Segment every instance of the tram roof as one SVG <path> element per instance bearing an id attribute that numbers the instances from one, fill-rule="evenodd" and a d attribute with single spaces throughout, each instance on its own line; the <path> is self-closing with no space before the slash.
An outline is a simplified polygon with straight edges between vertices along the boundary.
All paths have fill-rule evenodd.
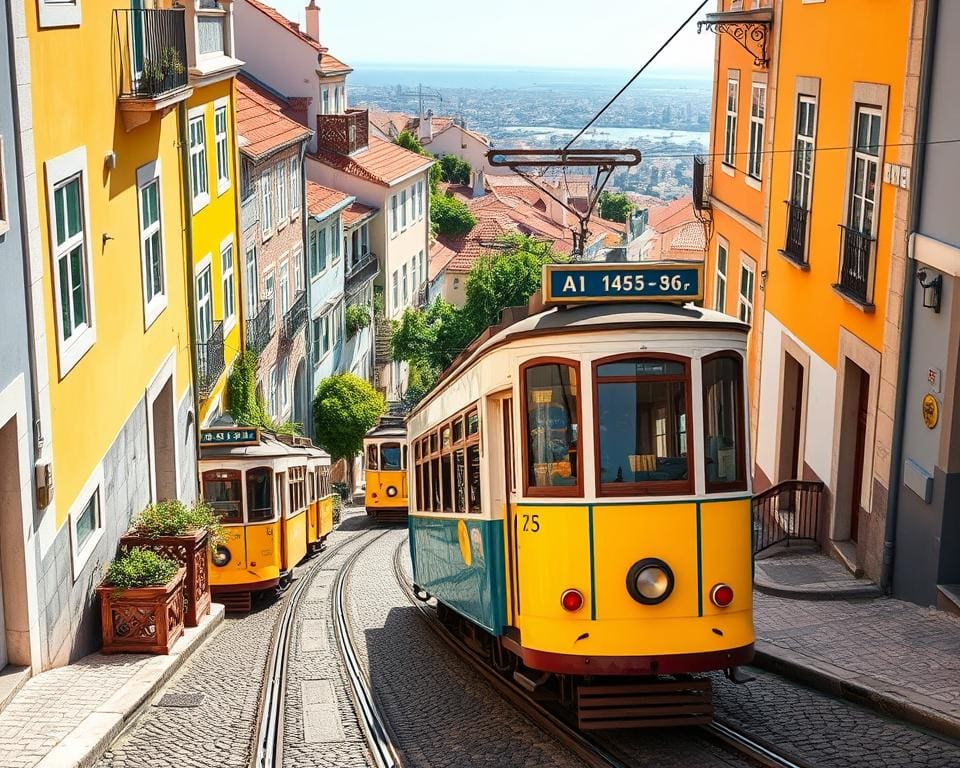
<path id="1" fill-rule="evenodd" d="M 294 446 L 282 441 L 272 434 L 267 432 L 261 432 L 259 445 L 233 445 L 225 444 L 221 445 L 203 446 L 200 453 L 201 461 L 221 459 L 260 458 L 274 458 L 294 456 L 305 456 L 318 459 L 329 458 L 328 453 L 314 446 Z"/>
<path id="2" fill-rule="evenodd" d="M 405 438 L 407 432 L 406 427 L 402 419 L 398 417 L 399 420 L 385 420 L 366 433 L 365 439 L 374 439 L 394 437 L 401 438 Z"/>

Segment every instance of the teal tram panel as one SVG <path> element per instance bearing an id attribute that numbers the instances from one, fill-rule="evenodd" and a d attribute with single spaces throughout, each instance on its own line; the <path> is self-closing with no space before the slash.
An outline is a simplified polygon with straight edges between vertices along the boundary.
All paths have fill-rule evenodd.
<path id="1" fill-rule="evenodd" d="M 412 515 L 408 519 L 411 555 L 415 582 L 446 605 L 496 635 L 501 634 L 506 621 L 504 546 L 503 520 L 423 517 Z"/>

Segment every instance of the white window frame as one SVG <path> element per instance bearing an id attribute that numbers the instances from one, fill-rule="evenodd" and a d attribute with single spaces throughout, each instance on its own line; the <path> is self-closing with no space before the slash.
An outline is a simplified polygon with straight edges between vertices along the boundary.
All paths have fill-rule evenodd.
<path id="1" fill-rule="evenodd" d="M 72 26 L 79 26 L 82 22 L 81 0 L 38 0 L 38 27 L 45 28 Z"/>
<path id="2" fill-rule="evenodd" d="M 291 257 L 294 265 L 294 296 L 305 289 L 305 285 L 303 277 L 303 253 L 301 248 L 298 244 L 294 249 Z"/>
<path id="3" fill-rule="evenodd" d="M 215 148 L 217 172 L 217 195 L 221 195 L 231 187 L 230 167 L 230 154 L 228 137 L 229 111 L 229 98 L 225 98 L 214 101 L 214 114 Z M 218 117 L 223 115 L 223 132 L 219 131 L 217 127 Z"/>
<path id="4" fill-rule="evenodd" d="M 401 231 L 405 231 L 408 226 L 408 193 L 407 189 L 403 189 L 400 193 L 401 223 Z"/>
<path id="5" fill-rule="evenodd" d="M 419 276 L 419 285 L 426 281 L 426 266 L 425 253 L 422 248 L 419 252 L 420 273 Z"/>
<path id="6" fill-rule="evenodd" d="M 319 317 L 320 338 L 319 339 L 319 351 L 320 353 L 319 360 L 322 361 L 326 359 L 330 353 L 333 347 L 331 329 L 331 318 L 332 310 L 328 310 Z"/>
<path id="7" fill-rule="evenodd" d="M 325 115 L 330 114 L 330 106 L 331 102 L 330 95 L 330 88 L 325 86 L 321 88 L 321 114 Z"/>
<path id="8" fill-rule="evenodd" d="M 752 179 L 759 183 L 762 179 L 765 123 L 767 108 L 767 86 L 765 82 L 756 81 L 751 84 L 751 99 L 749 148 L 747 162 L 747 180 Z M 757 93 L 761 94 L 758 101 Z"/>
<path id="9" fill-rule="evenodd" d="M 279 395 L 280 415 L 284 416 L 288 413 L 290 405 L 290 396 L 288 384 L 288 357 L 283 357 L 279 362 L 277 366 L 277 382 L 279 389 Z"/>
<path id="10" fill-rule="evenodd" d="M 68 515 L 71 549 L 71 560 L 72 578 L 75 583 L 81 576 L 84 569 L 105 533 L 104 498 L 103 490 L 104 484 L 104 473 L 102 460 L 94 468 L 91 474 L 69 508 Z M 79 545 L 76 525 L 79 518 L 89 503 L 95 496 L 97 501 L 95 530 L 83 545 Z"/>
<path id="11" fill-rule="evenodd" d="M 52 272 L 53 270 L 59 365 L 61 379 L 73 368 L 96 341 L 95 299 L 88 186 L 86 147 L 80 147 L 44 163 L 47 192 L 47 212 Z M 80 178 L 82 229 L 79 242 L 83 245 L 83 264 L 85 272 L 85 298 L 87 307 L 85 327 L 78 327 L 68 339 L 64 335 L 60 300 L 61 292 L 58 258 L 60 252 L 66 252 L 67 243 L 57 249 L 55 203 L 54 192 L 57 187 L 77 176 Z"/>
<path id="12" fill-rule="evenodd" d="M 268 168 L 263 170 L 260 177 L 261 193 L 261 238 L 264 242 L 272 236 L 274 227 L 273 196 L 272 170 Z"/>
<path id="13" fill-rule="evenodd" d="M 199 333 L 200 325 L 201 309 L 204 304 L 209 304 L 210 328 L 211 336 L 217 322 L 214 316 L 212 254 L 207 254 L 196 266 L 194 275 L 196 296 L 197 340 L 201 343 L 207 343 L 209 336 L 205 338 Z M 203 301 L 199 290 L 200 280 L 204 273 L 209 273 L 207 281 L 209 285 L 209 292 Z"/>
<path id="14" fill-rule="evenodd" d="M 144 323 L 145 329 L 149 328 L 168 305 L 166 260 L 164 254 L 164 222 L 161 174 L 161 161 L 158 159 L 137 169 L 137 197 L 142 279 Z M 161 290 L 152 297 L 148 299 L 148 285 L 151 273 L 151 265 L 147 264 L 146 243 L 155 233 L 159 233 L 160 270 Z M 144 230 L 144 215 L 142 194 L 145 188 L 155 183 L 157 187 L 158 218 L 156 222 L 150 226 L 149 231 Z"/>
<path id="15" fill-rule="evenodd" d="M 280 295 L 278 305 L 281 323 L 290 306 L 289 288 L 290 284 L 289 274 L 288 253 L 284 253 L 281 258 L 278 264 L 278 268 L 277 291 Z"/>
<path id="16" fill-rule="evenodd" d="M 342 223 L 338 216 L 330 225 L 330 234 L 332 250 L 330 261 L 331 266 L 340 260 L 343 244 Z"/>
<path id="17" fill-rule="evenodd" d="M 277 224 L 277 231 L 282 230 L 286 226 L 289 221 L 289 211 L 288 206 L 289 202 L 286 181 L 287 169 L 285 161 L 280 161 L 275 167 L 277 212 L 276 210 Z"/>
<path id="18" fill-rule="evenodd" d="M 390 200 L 391 208 L 391 220 L 390 229 L 391 237 L 395 237 L 399 228 L 398 194 L 392 195 Z"/>
<path id="19" fill-rule="evenodd" d="M 812 195 L 813 168 L 815 155 L 816 135 L 816 128 L 818 116 L 818 98 L 814 95 L 798 94 L 794 142 L 794 162 L 791 175 L 790 194 L 790 202 L 809 211 Z M 813 110 L 810 119 L 809 133 L 800 133 L 807 127 L 802 124 L 805 104 Z M 802 161 L 803 157 L 809 157 L 809 163 L 805 169 Z M 798 189 L 802 190 L 800 195 L 796 194 Z"/>
<path id="20" fill-rule="evenodd" d="M 270 413 L 272 417 L 277 418 L 279 415 L 279 409 L 277 383 L 277 373 L 276 366 L 270 366 L 268 377 L 269 401 Z"/>
<path id="21" fill-rule="evenodd" d="M 6 171 L 5 150 L 4 137 L 0 134 L 0 235 L 4 234 L 10 230 L 10 216 L 8 204 L 8 188 Z"/>
<path id="22" fill-rule="evenodd" d="M 727 275 L 729 267 L 729 244 L 724 238 L 718 238 L 715 266 L 714 293 L 713 301 L 715 310 L 725 314 L 728 283 L 727 282 Z M 720 256 L 721 250 L 724 255 L 723 264 L 723 268 L 721 271 L 721 261 Z M 721 288 L 723 296 L 721 300 Z"/>
<path id="23" fill-rule="evenodd" d="M 224 338 L 230 332 L 237 323 L 235 265 L 236 258 L 233 235 L 229 235 L 220 242 L 221 287 L 223 292 L 222 301 L 222 307 L 224 330 Z M 225 260 L 225 253 L 230 252 L 229 265 Z M 228 307 L 231 311 L 228 315 Z"/>
<path id="24" fill-rule="evenodd" d="M 424 181 L 417 182 L 418 194 L 418 220 L 422 220 L 424 217 Z"/>
<path id="25" fill-rule="evenodd" d="M 311 323 L 311 331 L 312 335 L 311 342 L 311 352 L 313 359 L 313 368 L 318 367 L 324 356 L 321 347 L 321 317 L 313 317 Z"/>
<path id="26" fill-rule="evenodd" d="M 191 209 L 194 216 L 210 202 L 209 185 L 209 167 L 206 148 L 206 140 L 205 105 L 190 110 L 188 114 L 188 152 L 190 160 L 190 166 L 189 173 L 192 204 Z M 201 142 L 195 146 L 193 145 L 194 127 L 198 121 L 202 129 L 199 135 L 203 138 Z M 194 179 L 194 165 L 196 161 L 198 172 L 202 170 L 203 189 L 198 192 L 198 179 Z M 195 156 L 202 159 L 195 160 Z"/>
<path id="27" fill-rule="evenodd" d="M 409 266 L 406 261 L 401 267 L 402 279 L 402 294 L 404 307 L 409 306 Z"/>
<path id="28" fill-rule="evenodd" d="M 849 170 L 849 190 L 847 204 L 846 226 L 859 231 L 869 237 L 873 237 L 876 231 L 879 215 L 879 194 L 882 181 L 882 161 L 884 141 L 883 131 L 884 127 L 884 115 L 882 107 L 858 103 L 855 106 L 853 139 L 851 143 L 853 147 L 853 161 Z M 877 154 L 861 151 L 858 142 L 858 131 L 861 115 L 868 115 L 878 122 L 880 133 L 877 148 Z M 866 171 L 871 164 L 875 167 L 875 181 L 872 198 L 866 194 L 866 186 L 862 189 L 858 189 L 856 183 L 857 174 L 856 170 L 859 162 L 863 162 L 865 171 L 863 177 L 865 186 L 867 175 Z M 865 229 L 863 225 L 866 215 L 867 202 L 872 208 L 869 227 Z"/>
<path id="29" fill-rule="evenodd" d="M 756 289 L 756 263 L 749 257 L 745 254 L 741 253 L 740 260 L 740 270 L 738 276 L 738 312 L 737 317 L 742 321 L 752 326 L 753 322 L 754 305 Z M 749 296 L 744 295 L 742 289 L 744 272 L 749 274 Z M 744 317 L 744 309 L 749 317 Z"/>
<path id="30" fill-rule="evenodd" d="M 736 165 L 736 155 L 738 120 L 739 102 L 739 79 L 728 76 L 725 106 L 724 143 L 723 164 L 734 169 Z"/>
<path id="31" fill-rule="evenodd" d="M 392 274 L 392 293 L 393 305 L 391 308 L 390 316 L 396 315 L 399 304 L 399 274 L 398 270 L 394 270 Z"/>
<path id="32" fill-rule="evenodd" d="M 290 211 L 291 217 L 300 211 L 301 204 L 300 161 L 299 156 L 293 156 L 289 162 L 290 186 L 290 199 L 291 197 Z"/>
<path id="33" fill-rule="evenodd" d="M 245 264 L 247 288 L 246 292 L 247 296 L 247 316 L 252 319 L 259 311 L 258 259 L 256 244 L 252 244 L 246 249 L 245 256 Z"/>

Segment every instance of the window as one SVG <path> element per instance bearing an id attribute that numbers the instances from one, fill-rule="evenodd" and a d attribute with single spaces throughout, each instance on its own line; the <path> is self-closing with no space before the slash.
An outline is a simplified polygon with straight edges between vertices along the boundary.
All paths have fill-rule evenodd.
<path id="1" fill-rule="evenodd" d="M 218 195 L 227 190 L 230 185 L 229 160 L 229 150 L 227 132 L 227 104 L 220 105 L 216 104 L 214 113 L 215 123 L 215 143 L 217 167 Z"/>
<path id="2" fill-rule="evenodd" d="M 379 471 L 379 450 L 377 444 L 369 444 L 367 450 L 367 464 L 366 469 L 372 471 Z"/>
<path id="3" fill-rule="evenodd" d="M 289 406 L 288 368 L 288 358 L 284 357 L 280 362 L 278 367 L 277 382 L 279 390 L 278 401 L 281 409 L 281 413 L 286 413 Z"/>
<path id="4" fill-rule="evenodd" d="M 277 219 L 279 224 L 284 225 L 288 216 L 288 201 L 286 185 L 286 165 L 282 162 L 277 164 L 276 169 L 276 180 L 277 188 L 276 192 L 277 198 Z"/>
<path id="5" fill-rule="evenodd" d="M 197 300 L 197 332 L 200 343 L 206 343 L 213 332 L 212 299 L 212 284 L 210 260 L 208 256 L 204 261 L 206 266 L 201 266 L 196 276 Z"/>
<path id="6" fill-rule="evenodd" d="M 331 258 L 331 263 L 335 263 L 340 259 L 343 238 L 339 218 L 334 223 L 330 225 L 330 236 Z"/>
<path id="7" fill-rule="evenodd" d="M 424 182 L 420 181 L 417 185 L 418 191 L 418 216 L 421 220 L 424 215 Z"/>
<path id="8" fill-rule="evenodd" d="M 283 262 L 279 269 L 279 309 L 281 317 L 286 315 L 289 305 L 289 271 L 288 262 Z"/>
<path id="9" fill-rule="evenodd" d="M 214 511 L 224 524 L 243 523 L 241 487 L 241 472 L 237 470 L 218 469 L 202 473 L 202 498 Z"/>
<path id="10" fill-rule="evenodd" d="M 817 104 L 815 98 L 810 96 L 800 96 L 798 102 L 793 177 L 791 196 L 791 203 L 809 211 L 810 195 L 811 191 Z"/>
<path id="11" fill-rule="evenodd" d="M 270 415 L 276 418 L 279 416 L 279 404 L 277 380 L 277 372 L 275 367 L 271 366 L 268 377 L 268 382 Z"/>
<path id="12" fill-rule="evenodd" d="M 221 263 L 223 298 L 223 317 L 225 329 L 225 334 L 236 322 L 234 272 L 234 249 L 232 236 L 221 243 Z"/>
<path id="13" fill-rule="evenodd" d="M 294 266 L 294 288 L 295 294 L 300 292 L 304 289 L 303 272 L 302 261 L 303 263 L 303 258 L 298 246 L 297 250 L 295 250 L 292 259 Z"/>
<path id="14" fill-rule="evenodd" d="M 600 495 L 614 496 L 682 493 L 692 491 L 693 473 L 688 454 L 690 407 L 687 396 L 690 380 L 688 360 L 640 357 L 638 358 L 601 360 L 593 364 L 597 395 L 596 410 L 596 436 L 598 461 L 598 488 Z"/>
<path id="15" fill-rule="evenodd" d="M 721 353 L 704 359 L 702 363 L 703 395 L 704 458 L 707 492 L 720 491 L 746 490 L 745 457 L 743 433 L 743 387 L 741 358 L 733 353 Z"/>
<path id="16" fill-rule="evenodd" d="M 265 277 L 264 282 L 264 298 L 271 301 L 270 325 L 269 332 L 271 336 L 274 328 L 274 320 L 276 312 L 276 302 L 274 301 L 275 285 L 275 277 L 271 270 Z"/>
<path id="17" fill-rule="evenodd" d="M 404 263 L 402 266 L 402 286 L 403 304 L 406 306 L 409 302 L 408 273 L 408 264 Z"/>
<path id="18" fill-rule="evenodd" d="M 325 87 L 321 89 L 321 113 L 325 115 L 330 113 L 330 93 L 329 88 Z"/>
<path id="19" fill-rule="evenodd" d="M 252 318 L 257 314 L 259 301 L 257 258 L 256 246 L 254 245 L 247 249 L 245 260 L 246 274 L 246 309 L 248 318 Z"/>
<path id="20" fill-rule="evenodd" d="M 848 227 L 862 234 L 872 235 L 875 215 L 879 170 L 881 111 L 876 108 L 857 105 L 855 144 L 848 214 Z"/>
<path id="21" fill-rule="evenodd" d="M 382 471 L 399 471 L 403 468 L 401 464 L 401 447 L 400 443 L 383 443 L 380 447 L 381 456 L 382 458 L 381 467 Z"/>
<path id="22" fill-rule="evenodd" d="M 312 358 L 315 366 L 319 364 L 322 355 L 321 346 L 321 339 L 322 331 L 320 318 L 313 318 L 311 322 L 312 338 L 311 336 L 312 352 Z"/>
<path id="23" fill-rule="evenodd" d="M 190 173 L 192 197 L 192 210 L 195 214 L 209 202 L 209 195 L 207 161 L 205 141 L 205 116 L 200 107 L 201 113 L 189 119 L 189 143 Z"/>
<path id="24" fill-rule="evenodd" d="M 273 473 L 269 467 L 259 467 L 246 471 L 247 522 L 262 522 L 271 520 L 274 516 L 272 504 L 273 498 L 272 492 L 273 482 Z"/>
<path id="25" fill-rule="evenodd" d="M 55 186 L 53 194 L 54 206 L 54 228 L 55 234 L 54 253 L 59 281 L 58 300 L 61 338 L 65 343 L 78 338 L 89 325 L 89 299 L 88 295 L 89 267 L 86 251 L 85 191 L 81 172 Z"/>
<path id="26" fill-rule="evenodd" d="M 342 91 L 340 86 L 334 86 L 334 114 L 341 114 L 341 103 Z"/>
<path id="27" fill-rule="evenodd" d="M 396 235 L 398 228 L 398 202 L 397 195 L 391 195 L 391 235 Z"/>
<path id="28" fill-rule="evenodd" d="M 739 83 L 737 79 L 729 78 L 727 84 L 726 109 L 723 162 L 730 166 L 734 166 L 736 157 L 736 141 L 738 117 Z"/>
<path id="29" fill-rule="evenodd" d="M 750 137 L 747 174 L 757 180 L 761 179 L 763 153 L 764 149 L 764 132 L 766 97 L 766 83 L 753 83 L 751 96 Z"/>
<path id="30" fill-rule="evenodd" d="M 529 495 L 580 496 L 578 371 L 574 365 L 565 361 L 545 361 L 526 365 L 522 372 L 524 391 L 524 416 L 527 426 L 525 492 Z"/>
<path id="31" fill-rule="evenodd" d="M 400 194 L 401 222 L 401 226 L 404 230 L 407 226 L 408 221 L 407 218 L 407 190 L 403 190 Z"/>
<path id="32" fill-rule="evenodd" d="M 742 258 L 741 263 L 738 305 L 738 315 L 740 320 L 748 324 L 752 324 L 753 305 L 753 301 L 755 281 L 755 269 L 753 265 Z"/>
<path id="33" fill-rule="evenodd" d="M 309 267 L 311 279 L 317 277 L 321 273 L 320 264 L 319 239 L 320 235 L 320 230 L 315 229 L 311 229 L 309 233 L 308 244 Z"/>
<path id="34" fill-rule="evenodd" d="M 321 357 L 326 355 L 330 350 L 331 346 L 330 331 L 330 313 L 325 313 L 320 320 L 320 351 Z"/>
<path id="35" fill-rule="evenodd" d="M 466 415 L 462 413 L 413 445 L 414 458 L 416 465 L 414 474 L 416 504 L 419 509 L 436 512 L 478 514 L 482 511 L 480 482 L 479 419 L 474 405 Z M 381 455 L 384 469 L 389 459 L 392 467 L 407 468 L 406 446 L 396 445 L 397 456 Z M 464 429 L 465 422 L 475 427 Z"/>
<path id="36" fill-rule="evenodd" d="M 81 551 L 100 526 L 99 494 L 95 492 L 75 518 L 74 523 L 74 528 L 76 535 L 77 549 Z"/>
<path id="37" fill-rule="evenodd" d="M 290 208 L 292 213 L 298 213 L 301 203 L 301 193 L 302 181 L 300 171 L 300 162 L 299 157 L 294 157 L 290 159 L 290 173 L 291 203 Z"/>
<path id="38" fill-rule="evenodd" d="M 419 280 L 420 284 L 421 283 L 425 282 L 427 278 L 427 267 L 426 263 L 424 249 L 419 252 L 420 271 Z"/>
<path id="39" fill-rule="evenodd" d="M 728 249 L 726 243 L 718 241 L 717 248 L 714 306 L 715 310 L 725 313 L 726 309 L 727 275 L 728 255 Z"/>
<path id="40" fill-rule="evenodd" d="M 261 176 L 262 211 L 261 222 L 261 228 L 262 234 L 265 240 L 271 234 L 273 225 L 272 200 L 272 178 L 270 170 L 264 170 Z"/>
<path id="41" fill-rule="evenodd" d="M 396 312 L 399 306 L 399 296 L 398 273 L 395 269 L 392 276 L 392 291 L 393 305 L 391 314 Z"/>
<path id="42" fill-rule="evenodd" d="M 369 252 L 369 232 L 367 224 L 363 224 L 360 230 L 361 250 L 362 255 L 366 256 Z"/>
<path id="43" fill-rule="evenodd" d="M 165 288 L 165 271 L 161 225 L 161 199 L 158 161 L 137 170 L 141 257 L 143 281 L 145 322 L 148 327 L 165 307 L 167 303 Z"/>

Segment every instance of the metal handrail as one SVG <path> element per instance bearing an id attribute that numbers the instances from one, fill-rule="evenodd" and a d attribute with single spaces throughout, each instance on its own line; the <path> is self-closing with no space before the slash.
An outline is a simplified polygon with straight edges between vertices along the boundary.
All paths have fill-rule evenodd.
<path id="1" fill-rule="evenodd" d="M 292 340 L 297 333 L 304 327 L 307 321 L 308 313 L 307 296 L 305 291 L 301 290 L 296 295 L 292 304 L 284 315 L 283 322 L 283 331 L 285 339 Z"/>
<path id="2" fill-rule="evenodd" d="M 806 255 L 807 223 L 809 213 L 805 207 L 791 201 L 785 201 L 788 208 L 788 214 L 786 240 L 782 253 L 800 266 L 806 266 L 807 262 Z"/>
<path id="3" fill-rule="evenodd" d="M 788 547 L 791 541 L 807 540 L 816 541 L 819 534 L 821 501 L 825 483 L 818 481 L 788 480 L 779 483 L 752 498 L 753 525 L 753 553 L 757 554 L 777 544 L 785 542 Z"/>
<path id="4" fill-rule="evenodd" d="M 249 319 L 246 325 L 247 333 L 247 347 L 257 355 L 264 350 L 273 334 L 273 316 L 274 312 L 272 297 L 262 302 L 257 313 Z"/>

